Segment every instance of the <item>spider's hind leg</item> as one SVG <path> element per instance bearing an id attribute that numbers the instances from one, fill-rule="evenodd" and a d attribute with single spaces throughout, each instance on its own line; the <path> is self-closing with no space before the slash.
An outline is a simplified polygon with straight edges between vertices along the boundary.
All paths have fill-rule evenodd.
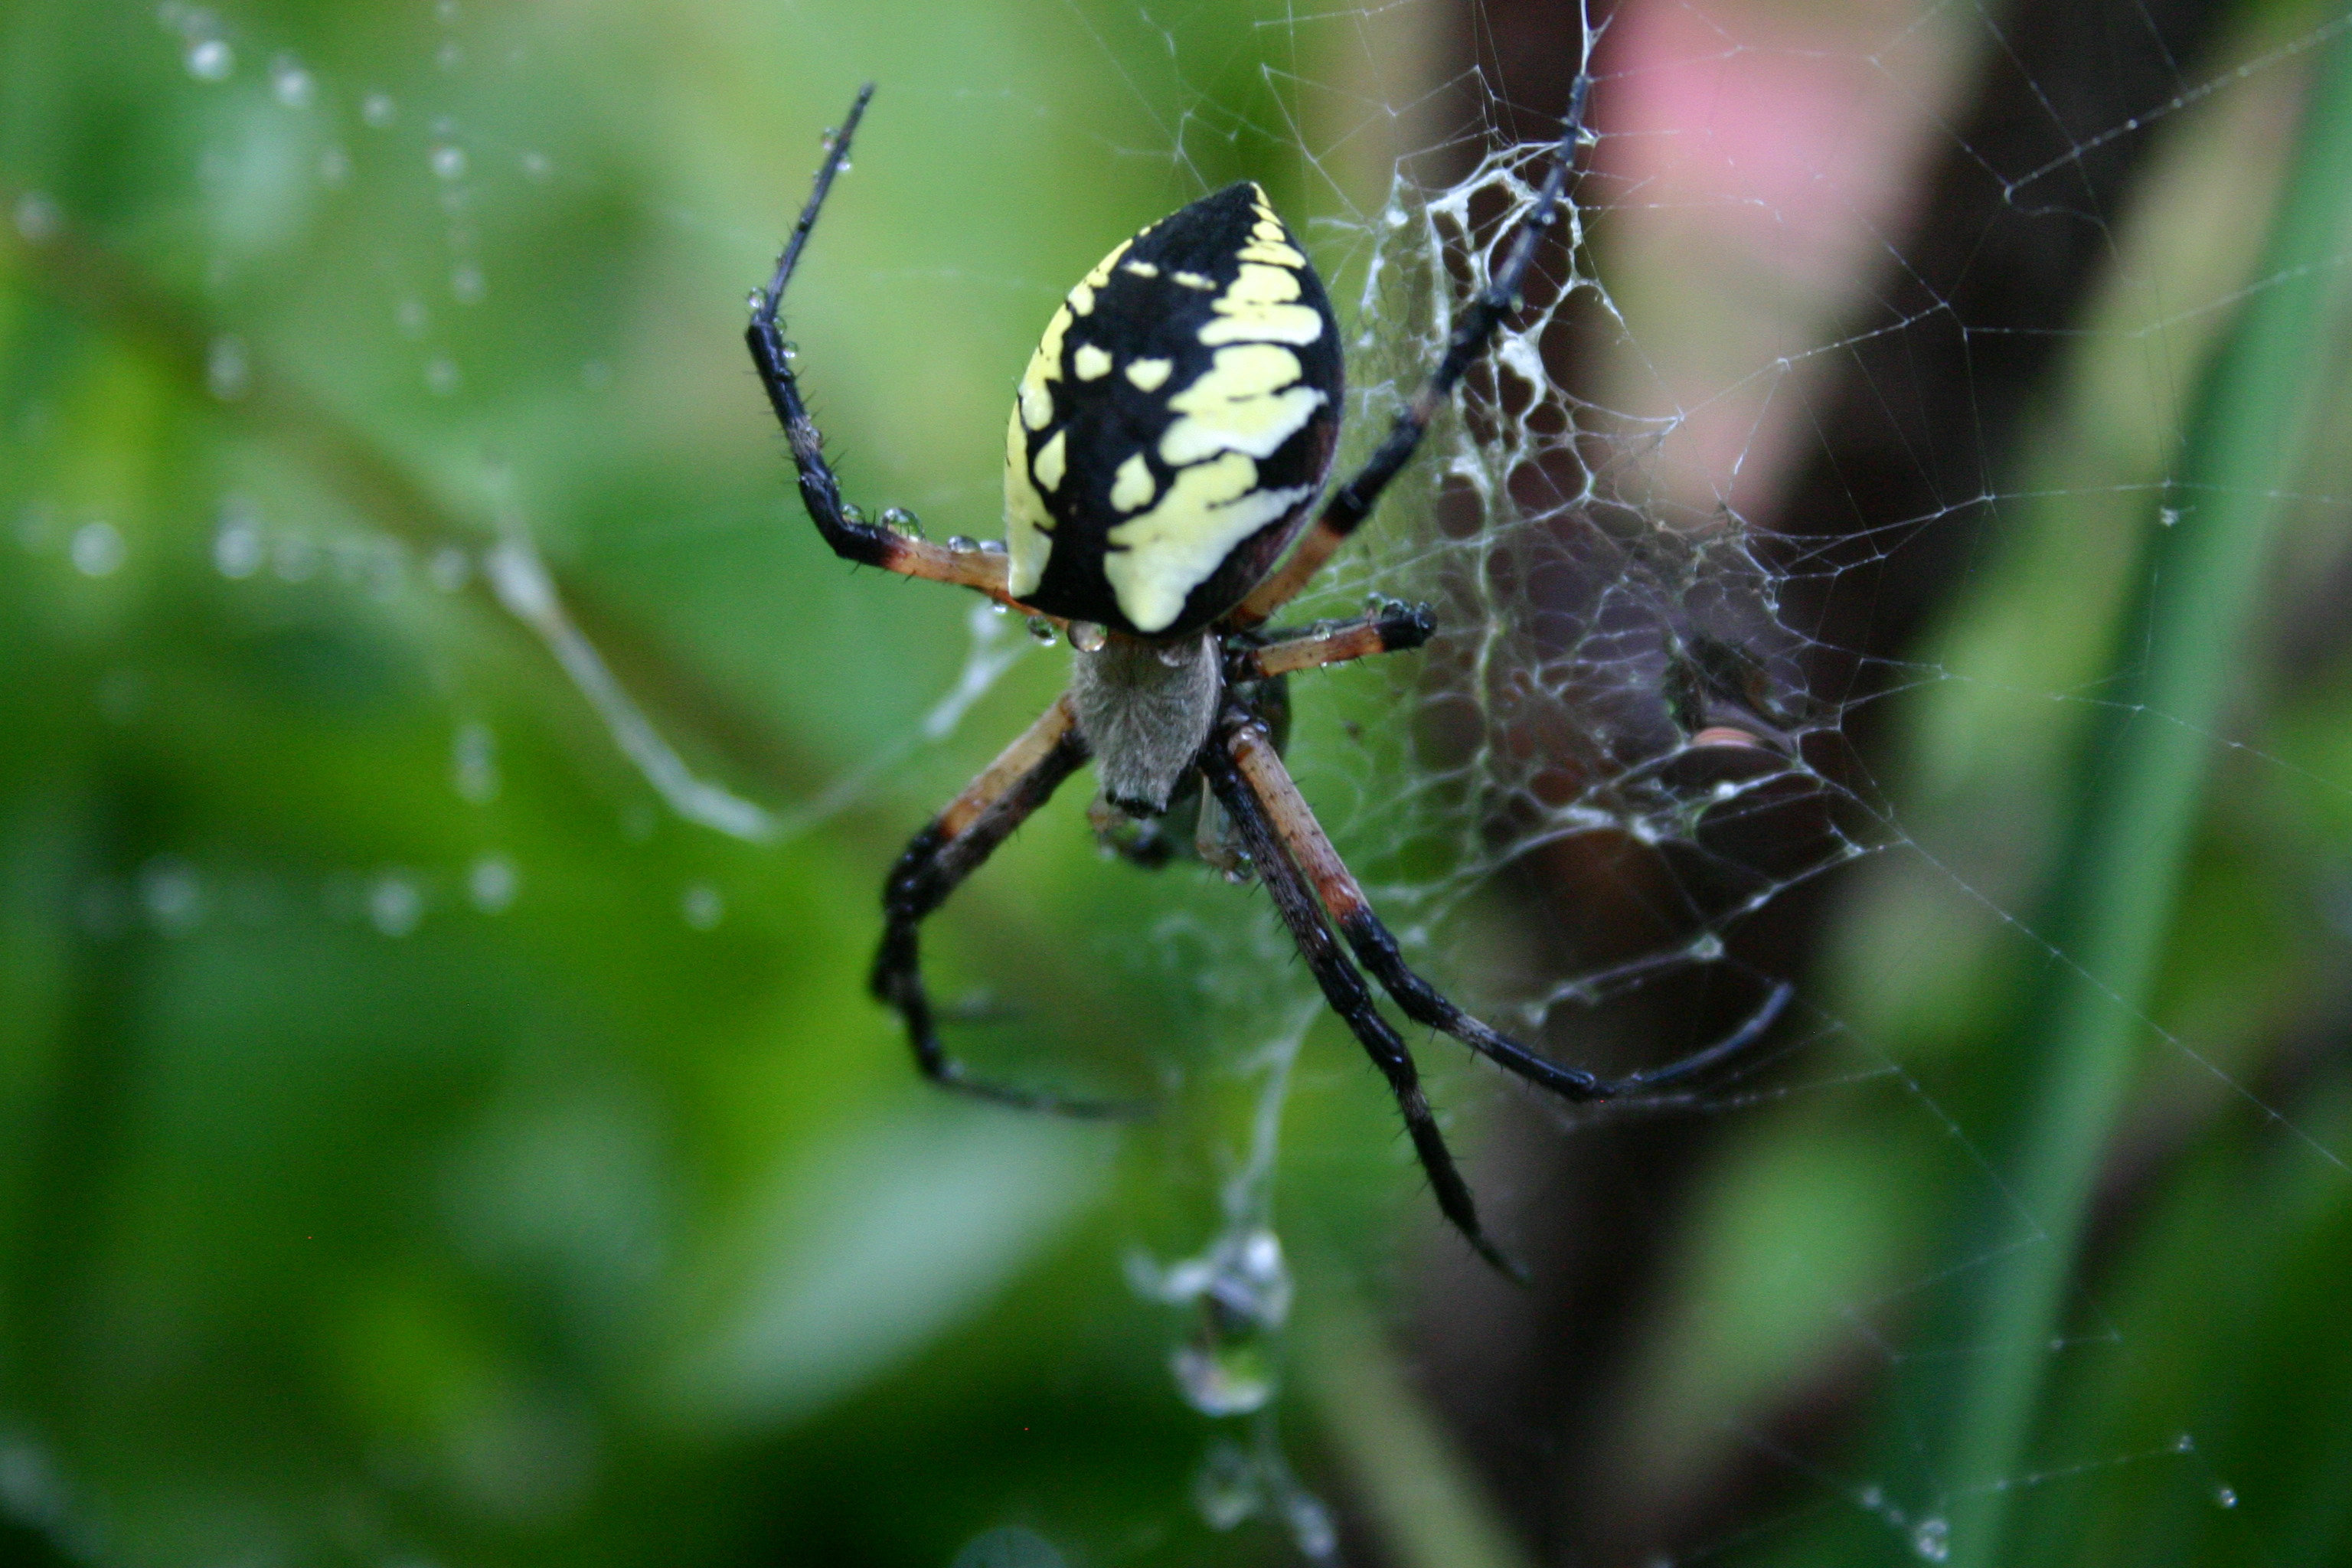
<path id="1" fill-rule="evenodd" d="M 1113 1116 L 1131 1113 L 1133 1107 L 1010 1088 L 970 1077 L 962 1064 L 948 1055 L 937 1033 L 938 1017 L 920 977 L 919 925 L 1087 760 L 1089 752 L 1066 696 L 1001 753 L 904 851 L 885 885 L 886 928 L 870 978 L 873 994 L 902 1014 L 919 1068 L 930 1080 L 958 1091 L 1013 1107 L 1079 1116 Z"/>
<path id="2" fill-rule="evenodd" d="M 1777 984 L 1742 1026 L 1727 1037 L 1676 1062 L 1614 1080 L 1550 1061 L 1462 1009 L 1404 963 L 1398 946 L 1298 792 L 1270 738 L 1247 726 L 1232 732 L 1232 763 L 1289 858 L 1301 870 L 1359 960 L 1408 1016 L 1460 1041 L 1513 1073 L 1575 1102 L 1598 1101 L 1685 1081 L 1748 1048 L 1769 1029 L 1792 994 L 1787 984 Z"/>
<path id="3" fill-rule="evenodd" d="M 1485 1235 L 1473 1195 L 1456 1165 L 1422 1088 L 1416 1066 L 1403 1040 L 1379 1010 L 1371 993 L 1328 924 L 1308 879 L 1293 859 L 1234 758 L 1244 735 L 1271 752 L 1272 741 L 1259 721 L 1246 719 L 1215 736 L 1202 754 L 1202 768 L 1269 895 L 1330 1005 L 1344 1020 L 1386 1079 L 1442 1213 L 1478 1254 L 1499 1271 L 1524 1282 L 1527 1273 Z"/>

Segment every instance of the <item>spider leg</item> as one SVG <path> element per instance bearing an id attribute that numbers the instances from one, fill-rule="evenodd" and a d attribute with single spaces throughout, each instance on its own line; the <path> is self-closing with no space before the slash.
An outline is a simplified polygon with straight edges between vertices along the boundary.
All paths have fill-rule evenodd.
<path id="1" fill-rule="evenodd" d="M 1428 605 L 1391 603 L 1364 616 L 1295 631 L 1276 631 L 1254 646 L 1236 646 L 1228 657 L 1228 682 L 1256 680 L 1383 653 L 1407 651 L 1423 647 L 1435 632 L 1434 616 Z"/>
<path id="2" fill-rule="evenodd" d="M 1541 237 L 1559 221 L 1559 208 L 1585 137 L 1584 115 L 1591 83 L 1588 74 L 1578 74 L 1556 158 L 1534 205 L 1500 267 L 1456 321 L 1438 367 L 1396 416 L 1388 435 L 1365 465 L 1335 490 L 1315 523 L 1285 562 L 1225 617 L 1227 626 L 1238 628 L 1257 626 L 1295 597 L 1371 512 L 1382 490 L 1412 457 L 1428 428 L 1472 363 L 1486 351 L 1500 323 L 1520 306 L 1519 290 Z"/>
<path id="3" fill-rule="evenodd" d="M 782 298 L 835 176 L 845 164 L 853 134 L 875 89 L 871 82 L 860 89 L 817 174 L 810 195 L 765 289 L 754 291 L 746 339 L 754 363 L 791 448 L 803 505 L 827 545 L 845 560 L 909 575 L 972 588 L 1010 605 L 1017 603 L 1005 593 L 1009 557 L 1003 550 L 959 548 L 929 542 L 868 521 L 845 502 L 839 482 L 823 452 L 823 438 L 799 388 L 779 319 Z"/>
<path id="4" fill-rule="evenodd" d="M 1218 799 L 1231 816 L 1267 891 L 1329 1005 L 1348 1025 L 1387 1080 L 1442 1212 L 1480 1257 L 1500 1271 L 1524 1283 L 1526 1272 L 1483 1233 L 1471 1190 L 1460 1173 L 1429 1106 L 1408 1047 L 1379 1010 L 1369 988 L 1333 935 L 1306 877 L 1295 864 L 1233 754 L 1234 735 L 1244 731 L 1265 733 L 1254 719 L 1212 742 L 1202 753 L 1202 768 Z"/>
<path id="5" fill-rule="evenodd" d="M 1792 994 L 1787 983 L 1778 984 L 1754 1014 L 1731 1036 L 1676 1062 L 1614 1080 L 1549 1061 L 1463 1010 L 1405 964 L 1393 937 L 1373 911 L 1366 896 L 1321 828 L 1263 727 L 1248 723 L 1229 732 L 1225 742 L 1234 765 L 1247 784 L 1292 863 L 1301 868 L 1357 957 L 1411 1018 L 1446 1033 L 1500 1066 L 1576 1103 L 1597 1101 L 1686 1080 L 1746 1048 L 1765 1033 Z"/>
<path id="6" fill-rule="evenodd" d="M 919 973 L 919 925 L 1087 759 L 1088 752 L 1066 695 L 1012 743 L 910 843 L 890 872 L 884 891 L 886 927 L 871 975 L 872 993 L 902 1014 L 919 1070 L 934 1083 L 1012 1107 L 1086 1117 L 1131 1114 L 1133 1107 L 1008 1088 L 970 1077 L 961 1063 L 948 1056 L 937 1035 L 935 1016 Z"/>

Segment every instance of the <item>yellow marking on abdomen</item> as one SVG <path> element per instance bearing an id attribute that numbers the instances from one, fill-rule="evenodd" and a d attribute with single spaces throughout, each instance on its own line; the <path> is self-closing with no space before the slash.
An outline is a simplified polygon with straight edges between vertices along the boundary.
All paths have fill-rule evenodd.
<path id="1" fill-rule="evenodd" d="M 1123 512 L 1133 511 L 1151 501 L 1157 491 L 1156 484 L 1142 453 L 1130 455 L 1118 468 L 1108 498 L 1114 508 Z"/>
<path id="2" fill-rule="evenodd" d="M 1229 452 L 1221 457 L 1181 470 L 1152 510 L 1109 531 L 1103 570 L 1122 611 L 1139 632 L 1152 633 L 1173 624 L 1192 590 L 1214 573 L 1236 545 L 1286 513 L 1313 492 L 1313 486 L 1265 490 L 1256 488 L 1257 466 L 1245 453 Z"/>
<path id="3" fill-rule="evenodd" d="M 1297 384 L 1303 373 L 1298 358 L 1287 347 L 1251 342 L 1218 349 L 1210 369 L 1167 402 L 1180 416 L 1162 435 L 1158 451 L 1171 468 L 1182 468 L 1221 452 L 1242 452 L 1261 459 L 1270 455 L 1307 423 L 1327 398 L 1320 389 Z"/>
<path id="4" fill-rule="evenodd" d="M 1066 430 L 1057 430 L 1038 452 L 1033 465 L 1035 480 L 1046 492 L 1057 489 L 1066 471 Z"/>

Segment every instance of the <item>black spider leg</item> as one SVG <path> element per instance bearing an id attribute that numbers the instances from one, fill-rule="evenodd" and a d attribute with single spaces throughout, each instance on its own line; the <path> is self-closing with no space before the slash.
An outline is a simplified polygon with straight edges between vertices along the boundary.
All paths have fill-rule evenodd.
<path id="1" fill-rule="evenodd" d="M 1590 75 L 1580 71 L 1576 79 L 1556 157 L 1533 205 L 1499 267 L 1458 318 L 1436 370 L 1398 413 L 1386 437 L 1363 467 L 1333 492 L 1315 524 L 1285 562 L 1227 616 L 1228 626 L 1257 626 L 1294 597 L 1370 513 L 1385 488 L 1412 457 L 1432 422 L 1474 362 L 1484 353 L 1502 322 L 1521 306 L 1520 289 L 1543 236 L 1559 221 L 1559 209 L 1586 137 L 1584 118 L 1591 85 Z"/>
<path id="2" fill-rule="evenodd" d="M 970 1077 L 961 1063 L 948 1056 L 937 1034 L 936 1018 L 919 973 L 919 925 L 1088 758 L 1089 749 L 1076 725 L 1069 700 L 1064 698 L 1007 749 L 909 844 L 890 872 L 884 889 L 886 927 L 870 978 L 873 994 L 902 1014 L 919 1068 L 928 1079 L 949 1089 L 1008 1106 L 1082 1117 L 1132 1115 L 1136 1107 L 1010 1088 Z"/>
<path id="3" fill-rule="evenodd" d="M 1324 907 L 1360 962 L 1412 1019 L 1451 1036 L 1504 1068 L 1576 1103 L 1600 1101 L 1687 1080 L 1749 1047 L 1768 1030 L 1792 994 L 1792 986 L 1780 982 L 1735 1033 L 1676 1062 L 1613 1080 L 1552 1062 L 1461 1009 L 1404 963 L 1397 944 L 1314 816 L 1267 736 L 1244 728 L 1230 742 L 1233 760 L 1280 837 L 1289 859 L 1305 873 Z"/>
<path id="4" fill-rule="evenodd" d="M 1271 746 L 1260 722 L 1244 717 L 1213 738 L 1201 758 L 1202 770 L 1232 820 L 1263 884 L 1332 1009 L 1341 1016 L 1386 1079 L 1442 1212 L 1482 1258 L 1505 1274 L 1525 1283 L 1527 1272 L 1484 1235 L 1471 1191 L 1455 1164 L 1428 1103 L 1410 1049 L 1379 1010 L 1371 993 L 1331 931 L 1308 882 L 1289 855 L 1265 808 L 1235 761 L 1233 750 L 1239 736 L 1254 734 Z"/>
<path id="5" fill-rule="evenodd" d="M 765 289 L 754 291 L 745 341 L 790 447 L 804 506 L 828 547 L 844 559 L 907 574 L 974 588 L 1006 602 L 1007 558 L 1002 551 L 950 550 L 865 520 L 845 502 L 839 482 L 823 451 L 823 437 L 801 393 L 778 318 L 782 299 L 834 181 L 847 161 L 852 138 L 876 88 L 869 82 L 860 89 L 817 172 L 813 189 Z"/>
<path id="6" fill-rule="evenodd" d="M 1266 679 L 1381 654 L 1411 651 L 1424 646 L 1436 633 L 1435 615 L 1429 605 L 1391 601 L 1365 616 L 1302 628 L 1280 628 L 1233 634 L 1225 643 L 1228 683 Z"/>

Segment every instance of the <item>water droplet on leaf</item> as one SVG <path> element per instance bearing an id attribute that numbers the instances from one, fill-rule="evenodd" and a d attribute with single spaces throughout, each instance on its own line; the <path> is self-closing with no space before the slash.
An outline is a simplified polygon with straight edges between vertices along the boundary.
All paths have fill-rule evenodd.
<path id="1" fill-rule="evenodd" d="M 185 58 L 186 68 L 191 75 L 199 80 L 215 82 L 226 79 L 234 70 L 234 54 L 230 46 L 224 40 L 215 37 L 198 40 L 191 46 Z"/>

